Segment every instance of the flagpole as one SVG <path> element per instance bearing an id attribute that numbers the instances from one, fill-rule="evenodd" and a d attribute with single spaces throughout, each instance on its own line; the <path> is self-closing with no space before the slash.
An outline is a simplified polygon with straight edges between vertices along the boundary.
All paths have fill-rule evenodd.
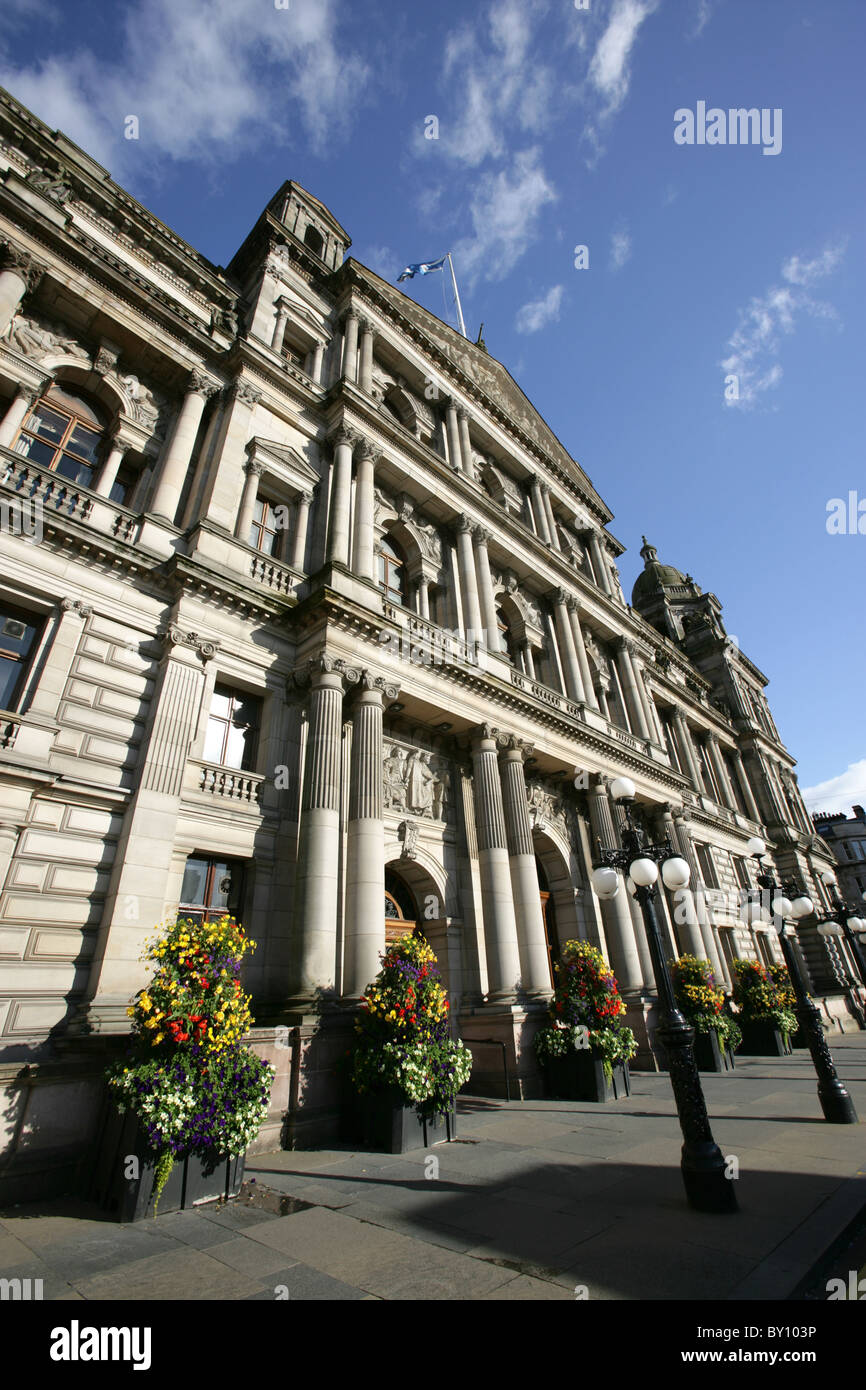
<path id="1" fill-rule="evenodd" d="M 467 336 L 460 298 L 451 253 L 449 252 L 447 257 L 451 273 L 460 327 L 462 335 L 466 338 Z"/>

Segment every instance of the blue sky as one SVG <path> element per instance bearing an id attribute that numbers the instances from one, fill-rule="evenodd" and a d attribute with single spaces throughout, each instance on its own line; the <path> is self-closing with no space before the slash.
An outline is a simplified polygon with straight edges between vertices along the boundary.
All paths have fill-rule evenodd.
<path id="1" fill-rule="evenodd" d="M 454 253 L 469 336 L 483 323 L 487 346 L 509 369 L 616 513 L 611 529 L 628 548 L 620 566 L 627 594 L 640 567 L 641 533 L 721 600 L 729 630 L 770 678 L 769 699 L 813 809 L 841 810 L 866 799 L 866 651 L 862 605 L 866 534 L 828 534 L 828 503 L 854 493 L 866 519 L 864 452 L 864 103 L 862 79 L 866 10 L 863 0 L 590 0 L 586 11 L 571 0 L 447 0 L 434 6 L 387 0 L 132 0 L 125 4 L 5 0 L 0 30 L 0 81 L 37 114 L 78 142 L 149 208 L 216 263 L 225 265 L 282 179 L 294 177 L 327 203 L 353 237 L 352 254 L 393 282 L 404 263 Z M 676 144 L 675 111 L 755 107 L 768 113 L 766 144 Z M 434 313 L 455 321 L 442 275 L 403 285 Z M 138 116 L 139 139 L 123 138 L 127 116 Z M 588 268 L 575 268 L 575 247 L 588 247 Z M 725 399 L 729 377 L 737 377 L 738 399 Z"/>

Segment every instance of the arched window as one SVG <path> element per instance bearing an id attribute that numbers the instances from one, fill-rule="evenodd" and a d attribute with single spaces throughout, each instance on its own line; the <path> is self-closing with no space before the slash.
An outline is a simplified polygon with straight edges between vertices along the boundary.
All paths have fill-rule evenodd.
<path id="1" fill-rule="evenodd" d="M 383 591 L 387 601 L 407 606 L 407 583 L 405 559 L 387 535 L 380 540 L 378 555 L 378 585 Z"/>
<path id="2" fill-rule="evenodd" d="M 502 654 L 506 655 L 512 663 L 517 664 L 516 655 L 516 648 L 508 619 L 502 609 L 497 607 L 496 611 L 499 640 L 499 649 Z"/>
<path id="3" fill-rule="evenodd" d="M 105 450 L 106 422 L 101 413 L 83 397 L 54 384 L 26 417 L 14 446 L 15 451 L 39 465 L 57 472 L 78 485 L 90 487 L 103 458 Z"/>

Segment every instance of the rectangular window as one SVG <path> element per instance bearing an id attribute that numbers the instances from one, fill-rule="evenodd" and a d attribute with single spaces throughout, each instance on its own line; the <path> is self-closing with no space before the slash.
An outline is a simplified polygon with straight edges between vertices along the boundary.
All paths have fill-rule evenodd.
<path id="1" fill-rule="evenodd" d="M 258 550 L 276 558 L 280 552 L 281 533 L 285 529 L 286 505 L 276 504 L 269 499 L 260 495 L 256 498 L 248 540 L 248 544 Z"/>
<path id="2" fill-rule="evenodd" d="M 191 855 L 185 866 L 178 917 L 202 921 L 217 920 L 227 914 L 239 921 L 242 902 L 244 873 L 241 861 L 223 860 Z"/>
<path id="3" fill-rule="evenodd" d="M 25 610 L 16 609 L 2 602 L 0 606 L 0 709 L 13 711 L 21 694 L 30 661 L 43 626 L 44 620 Z"/>
<path id="4" fill-rule="evenodd" d="M 750 889 L 754 886 L 750 877 L 748 866 L 746 860 L 738 856 L 732 855 L 732 860 L 735 872 L 739 885 L 743 888 Z"/>
<path id="5" fill-rule="evenodd" d="M 226 767 L 247 771 L 255 770 L 262 701 L 258 698 L 223 686 L 217 686 L 212 697 L 203 754 L 205 760 Z"/>
<path id="6" fill-rule="evenodd" d="M 679 754 L 670 716 L 659 710 L 661 724 L 664 735 L 666 745 L 672 765 L 677 771 L 683 772 L 679 757 Z"/>
<path id="7" fill-rule="evenodd" d="M 703 882 L 708 887 L 719 887 L 719 884 L 712 855 L 708 846 L 696 844 L 695 848 Z"/>

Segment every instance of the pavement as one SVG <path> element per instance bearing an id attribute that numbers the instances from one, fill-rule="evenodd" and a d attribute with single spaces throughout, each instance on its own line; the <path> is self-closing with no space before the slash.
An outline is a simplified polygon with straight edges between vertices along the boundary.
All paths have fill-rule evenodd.
<path id="1" fill-rule="evenodd" d="M 634 1072 L 630 1097 L 604 1105 L 561 1101 L 502 1101 L 460 1097 L 457 1141 L 403 1155 L 373 1154 L 348 1148 L 272 1152 L 248 1160 L 243 1198 L 120 1226 L 93 1206 L 72 1198 L 6 1208 L 0 1214 L 0 1278 L 41 1279 L 44 1300 L 575 1300 L 750 1300 L 822 1298 L 824 1274 L 862 1256 L 866 1206 L 866 1125 L 831 1125 L 823 1120 L 809 1054 L 798 1050 L 792 1057 L 739 1059 L 734 1073 L 701 1076 L 713 1131 L 735 1177 L 739 1212 L 725 1215 L 695 1213 L 685 1203 L 679 1164 L 681 1138 L 668 1076 Z M 840 1075 L 866 1123 L 866 1033 L 829 1038 Z"/>

